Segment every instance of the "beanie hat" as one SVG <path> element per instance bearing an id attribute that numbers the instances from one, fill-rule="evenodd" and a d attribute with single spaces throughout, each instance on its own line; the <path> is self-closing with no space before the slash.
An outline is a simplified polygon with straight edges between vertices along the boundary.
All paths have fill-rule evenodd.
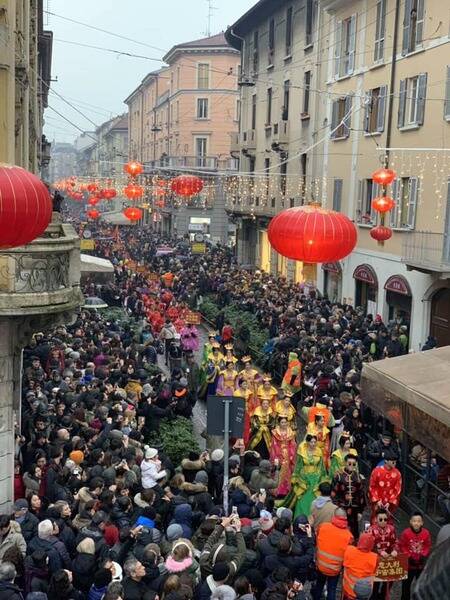
<path id="1" fill-rule="evenodd" d="M 152 459 L 156 457 L 158 453 L 158 451 L 154 448 L 148 447 L 150 446 L 145 446 L 145 458 L 148 459 Z"/>
<path id="2" fill-rule="evenodd" d="M 267 473 L 271 471 L 271 464 L 269 460 L 264 459 L 260 461 L 259 466 L 259 470 L 262 472 Z"/>
<path id="3" fill-rule="evenodd" d="M 278 519 L 283 518 L 289 519 L 292 523 L 293 517 L 293 513 L 291 509 L 283 507 L 279 507 L 276 512 L 276 515 Z"/>
<path id="4" fill-rule="evenodd" d="M 84 453 L 80 450 L 75 450 L 71 452 L 69 456 L 71 460 L 72 460 L 78 465 L 82 463 L 84 459 Z"/>
<path id="5" fill-rule="evenodd" d="M 168 540 L 168 541 L 172 542 L 177 540 L 183 536 L 183 530 L 181 526 L 181 525 L 175 523 L 170 525 L 167 529 L 166 536 Z"/>
<path id="6" fill-rule="evenodd" d="M 224 451 L 221 449 L 215 449 L 211 454 L 211 460 L 215 462 L 220 462 L 224 457 Z"/>
<path id="7" fill-rule="evenodd" d="M 206 471 L 202 470 L 197 472 L 195 476 L 194 483 L 206 485 L 208 484 L 208 475 Z"/>
<path id="8" fill-rule="evenodd" d="M 261 510 L 260 514 L 259 523 L 263 532 L 267 532 L 271 530 L 273 528 L 274 524 L 271 513 L 265 510 Z"/>
<path id="9" fill-rule="evenodd" d="M 370 534 L 365 532 L 360 535 L 359 540 L 357 546 L 361 551 L 368 552 L 372 551 L 375 543 L 374 537 Z"/>
<path id="10" fill-rule="evenodd" d="M 212 570 L 212 574 L 214 581 L 225 581 L 229 575 L 230 571 L 228 564 L 225 562 L 218 562 L 213 566 Z"/>

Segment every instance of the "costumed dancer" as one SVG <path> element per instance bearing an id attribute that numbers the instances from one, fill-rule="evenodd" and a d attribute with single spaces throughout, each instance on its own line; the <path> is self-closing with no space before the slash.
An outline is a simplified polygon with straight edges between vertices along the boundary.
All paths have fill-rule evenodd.
<path id="1" fill-rule="evenodd" d="M 232 396 L 235 392 L 238 376 L 238 372 L 235 370 L 233 362 L 227 362 L 225 370 L 221 371 L 218 380 L 216 391 L 217 394 L 221 396 Z"/>
<path id="2" fill-rule="evenodd" d="M 402 479 L 400 471 L 396 467 L 397 455 L 394 450 L 389 448 L 384 453 L 384 464 L 375 468 L 371 474 L 369 484 L 369 498 L 372 509 L 372 522 L 374 522 L 377 510 L 384 507 L 388 512 L 390 519 L 398 506 L 402 487 Z"/>
<path id="3" fill-rule="evenodd" d="M 199 343 L 198 330 L 194 324 L 187 324 L 181 331 L 181 341 L 184 353 L 190 351 L 194 352 L 198 351 L 199 347 Z"/>
<path id="4" fill-rule="evenodd" d="M 272 422 L 273 414 L 269 399 L 263 399 L 260 406 L 256 408 L 251 419 L 251 428 L 252 434 L 248 448 L 251 450 L 255 450 L 265 459 L 269 457 L 271 444 L 271 439 L 270 426 Z"/>
<path id="5" fill-rule="evenodd" d="M 296 352 L 290 352 L 288 358 L 288 365 L 281 384 L 282 389 L 290 391 L 294 395 L 301 391 L 301 381 L 302 365 Z"/>
<path id="6" fill-rule="evenodd" d="M 324 417 L 318 413 L 313 420 L 315 421 L 308 424 L 306 432 L 313 435 L 317 438 L 317 444 L 321 451 L 322 451 L 322 455 L 326 469 L 328 470 L 329 466 L 330 458 L 330 430 L 326 427 Z"/>
<path id="7" fill-rule="evenodd" d="M 273 412 L 275 411 L 277 395 L 277 391 L 275 387 L 271 383 L 272 378 L 268 373 L 262 377 L 262 384 L 259 385 L 257 389 L 257 398 L 260 405 L 262 404 L 263 400 L 268 400 L 271 408 Z"/>
<path id="8" fill-rule="evenodd" d="M 244 369 L 239 372 L 239 379 L 243 379 L 247 382 L 248 388 L 252 395 L 252 406 L 249 406 L 249 410 L 250 416 L 255 408 L 259 405 L 257 397 L 257 390 L 258 386 L 262 379 L 258 371 L 251 365 L 252 358 L 248 355 L 242 357 L 241 361 L 244 365 Z"/>
<path id="9" fill-rule="evenodd" d="M 238 377 L 238 388 L 234 391 L 233 396 L 237 397 L 244 398 L 245 402 L 244 430 L 243 437 L 244 447 L 247 447 L 250 437 L 250 419 L 252 415 L 249 410 L 252 404 L 253 393 L 249 388 L 247 380 L 240 377 Z"/>
<path id="10" fill-rule="evenodd" d="M 276 403 L 275 410 L 275 414 L 277 418 L 286 418 L 291 429 L 295 431 L 297 429 L 296 414 L 297 414 L 295 409 L 291 402 L 293 394 L 290 390 L 279 390 L 278 395 L 279 400 Z"/>
<path id="11" fill-rule="evenodd" d="M 345 466 L 345 457 L 349 454 L 353 455 L 357 457 L 358 455 L 357 451 L 352 447 L 351 437 L 349 433 L 344 431 L 339 438 L 338 445 L 338 449 L 333 452 L 331 456 L 331 460 L 329 472 L 331 480 L 335 475 L 335 474 L 343 470 Z"/>
<path id="12" fill-rule="evenodd" d="M 202 363 L 206 363 L 208 356 L 212 353 L 213 349 L 213 345 L 217 342 L 216 338 L 217 332 L 213 331 L 210 331 L 208 335 L 208 340 L 204 345 L 202 359 Z"/>
<path id="13" fill-rule="evenodd" d="M 238 362 L 238 359 L 234 356 L 233 351 L 233 345 L 232 343 L 228 343 L 224 345 L 225 353 L 225 362 L 231 362 L 234 364 Z"/>
<path id="14" fill-rule="evenodd" d="M 284 416 L 278 416 L 278 424 L 272 431 L 272 442 L 270 450 L 270 459 L 273 464 L 277 458 L 280 466 L 279 486 L 275 491 L 275 496 L 286 496 L 289 492 L 291 488 L 291 478 L 296 455 L 297 445 L 295 437 L 295 433 L 291 427 L 288 419 Z"/>
<path id="15" fill-rule="evenodd" d="M 336 472 L 332 481 L 332 487 L 331 496 L 334 503 L 339 507 L 346 511 L 348 523 L 351 531 L 356 540 L 359 534 L 359 522 L 361 518 L 366 504 L 363 483 L 357 469 L 357 456 L 349 452 L 345 458 L 345 464 L 343 469 Z"/>

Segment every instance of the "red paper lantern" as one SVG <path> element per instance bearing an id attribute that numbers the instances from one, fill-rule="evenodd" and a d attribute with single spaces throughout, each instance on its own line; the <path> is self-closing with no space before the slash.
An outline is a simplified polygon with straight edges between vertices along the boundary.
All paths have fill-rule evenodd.
<path id="1" fill-rule="evenodd" d="M 372 206 L 374 210 L 381 213 L 385 213 L 391 210 L 395 206 L 395 202 L 391 197 L 387 196 L 380 196 L 372 199 Z"/>
<path id="2" fill-rule="evenodd" d="M 99 198 L 95 196 L 93 196 L 88 199 L 88 203 L 90 206 L 94 206 L 99 203 Z"/>
<path id="3" fill-rule="evenodd" d="M 199 194 L 202 190 L 204 185 L 202 179 L 196 176 L 186 175 L 180 175 L 172 180 L 170 184 L 171 190 L 176 194 L 180 196 L 184 196 L 188 197 L 193 196 Z"/>
<path id="4" fill-rule="evenodd" d="M 155 207 L 159 208 L 163 208 L 165 205 L 165 201 L 163 199 L 159 199 L 154 202 L 155 206 Z"/>
<path id="5" fill-rule="evenodd" d="M 140 162 L 136 161 L 131 161 L 127 163 L 126 163 L 124 167 L 124 171 L 128 174 L 133 177 L 135 177 L 143 172 L 143 166 Z"/>
<path id="6" fill-rule="evenodd" d="M 291 259 L 309 263 L 324 263 L 337 261 L 345 257 L 352 252 L 356 244 L 357 238 L 357 232 L 355 227 L 348 217 L 340 213 L 322 208 L 316 205 L 289 208 L 281 212 L 272 219 L 268 228 L 268 237 L 273 248 L 281 255 Z"/>
<path id="7" fill-rule="evenodd" d="M 117 193 L 115 189 L 113 188 L 105 188 L 107 189 L 103 190 L 103 197 L 108 200 L 113 198 L 116 197 Z"/>
<path id="8" fill-rule="evenodd" d="M 129 219 L 131 221 L 137 221 L 141 219 L 144 212 L 140 209 L 135 207 L 129 207 L 125 209 L 124 209 L 123 213 L 125 217 Z"/>
<path id="9" fill-rule="evenodd" d="M 18 247 L 30 243 L 44 232 L 50 222 L 52 214 L 52 202 L 48 189 L 40 179 L 33 174 L 18 166 L 0 165 L 0 248 L 4 249 Z"/>
<path id="10" fill-rule="evenodd" d="M 95 209 L 91 209 L 87 211 L 87 216 L 92 219 L 98 219 L 100 215 L 99 211 Z"/>
<path id="11" fill-rule="evenodd" d="M 98 185 L 95 183 L 90 183 L 86 185 L 88 191 L 92 193 L 97 191 L 98 189 Z"/>
<path id="12" fill-rule="evenodd" d="M 142 186 L 135 184 L 128 184 L 124 189 L 124 193 L 129 199 L 133 199 L 138 198 L 143 196 L 144 190 Z"/>
<path id="13" fill-rule="evenodd" d="M 393 182 L 396 177 L 396 172 L 391 169 L 381 168 L 372 173 L 372 178 L 374 182 L 380 185 L 384 186 L 389 185 Z"/>
<path id="14" fill-rule="evenodd" d="M 385 241 L 391 238 L 393 233 L 391 228 L 383 226 L 380 225 L 371 229 L 370 232 L 371 237 L 379 242 L 381 241 Z"/>

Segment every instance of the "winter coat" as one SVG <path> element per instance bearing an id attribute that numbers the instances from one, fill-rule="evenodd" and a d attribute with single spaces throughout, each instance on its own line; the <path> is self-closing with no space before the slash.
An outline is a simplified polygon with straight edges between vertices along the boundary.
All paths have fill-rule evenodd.
<path id="1" fill-rule="evenodd" d="M 196 473 L 201 470 L 205 470 L 205 463 L 202 459 L 195 460 L 191 460 L 186 458 L 181 461 L 182 472 L 185 478 L 185 481 L 191 483 L 194 481 Z"/>
<path id="2" fill-rule="evenodd" d="M 266 574 L 268 574 L 274 571 L 280 567 L 284 567 L 288 568 L 293 578 L 305 579 L 314 560 L 314 546 L 312 542 L 305 549 L 305 553 L 301 555 L 289 553 L 282 553 L 278 551 L 276 554 L 271 554 L 264 559 L 263 567 Z"/>
<path id="3" fill-rule="evenodd" d="M 170 524 L 174 523 L 179 524 L 182 528 L 183 532 L 182 537 L 189 539 L 192 537 L 192 507 L 188 504 L 180 504 L 175 508 L 174 512 L 174 516 Z"/>
<path id="4" fill-rule="evenodd" d="M 138 582 L 134 580 L 130 577 L 125 577 L 122 583 L 124 590 L 124 597 L 127 600 L 154 600 L 154 596 L 155 594 L 153 590 L 148 589 L 147 584 L 144 579 Z"/>
<path id="5" fill-rule="evenodd" d="M 160 480 L 166 476 L 166 470 L 161 470 L 157 463 L 151 460 L 143 460 L 140 466 L 141 471 L 141 475 L 142 487 L 145 489 L 150 489 L 156 486 Z"/>
<path id="6" fill-rule="evenodd" d="M 250 490 L 254 493 L 259 492 L 260 489 L 271 490 L 276 489 L 279 484 L 279 475 L 280 471 L 277 469 L 272 477 L 265 473 L 260 471 L 259 469 L 255 469 L 252 473 L 250 478 L 249 485 Z"/>
<path id="7" fill-rule="evenodd" d="M 320 524 L 327 522 L 330 522 L 334 515 L 334 513 L 337 507 L 332 501 L 330 497 L 319 496 L 312 502 L 311 513 L 313 520 L 313 525 L 316 532 Z"/>
<path id="8" fill-rule="evenodd" d="M 90 526 L 83 528 L 78 535 L 76 539 L 76 545 L 78 545 L 81 541 L 87 537 L 89 537 L 93 539 L 95 546 L 95 552 L 98 559 L 106 558 L 109 553 L 109 547 L 106 542 L 103 535 L 102 531 L 98 527 L 94 525 L 90 525 Z"/>
<path id="9" fill-rule="evenodd" d="M 285 533 L 276 530 L 272 530 L 267 537 L 258 540 L 257 545 L 257 550 L 261 556 L 262 560 L 266 557 L 270 555 L 276 554 L 278 551 L 278 543 Z"/>
<path id="10" fill-rule="evenodd" d="M 184 482 L 181 486 L 182 495 L 186 497 L 187 501 L 193 506 L 194 510 L 197 510 L 205 514 L 209 514 L 214 505 L 213 499 L 209 493 L 206 485 L 197 483 Z"/>
<path id="11" fill-rule="evenodd" d="M 27 556 L 25 559 L 25 593 L 34 592 L 42 592 L 46 593 L 48 589 L 48 584 L 50 576 L 47 568 L 43 569 L 38 567 L 35 565 L 31 556 Z"/>
<path id="12" fill-rule="evenodd" d="M 21 531 L 20 524 L 14 521 L 11 521 L 9 530 L 0 543 L 0 560 L 2 560 L 6 551 L 15 546 L 17 547 L 23 556 L 25 556 L 27 549 L 27 545 Z"/>
<path id="13" fill-rule="evenodd" d="M 93 584 L 89 591 L 88 595 L 87 600 L 102 600 L 103 597 L 106 592 L 108 586 L 105 586 L 101 588 L 98 588 L 95 586 Z"/>
<path id="14" fill-rule="evenodd" d="M 225 544 L 221 539 L 225 531 L 222 525 L 218 524 L 208 539 L 200 556 L 200 564 L 202 577 L 205 578 L 212 573 L 212 570 L 216 562 L 227 562 L 230 570 L 229 576 L 226 581 L 228 584 L 233 582 L 240 570 L 245 559 L 246 551 L 246 547 L 244 538 L 242 532 L 236 532 L 236 546 L 230 546 Z"/>
<path id="15" fill-rule="evenodd" d="M 0 600 L 23 600 L 23 596 L 19 587 L 12 583 L 0 582 Z"/>
<path id="16" fill-rule="evenodd" d="M 23 476 L 23 480 L 25 487 L 25 493 L 27 497 L 32 493 L 37 493 L 39 492 L 40 484 L 40 479 L 38 479 L 34 477 L 27 472 L 25 472 Z"/>
<path id="17" fill-rule="evenodd" d="M 87 553 L 78 553 L 72 563 L 73 583 L 75 588 L 85 593 L 89 591 L 93 583 L 94 574 L 97 570 L 97 560 L 95 556 Z"/>
<path id="18" fill-rule="evenodd" d="M 230 504 L 237 507 L 238 514 L 240 518 L 247 518 L 251 517 L 254 511 L 255 504 L 241 489 L 236 489 L 232 491 L 230 499 Z"/>
<path id="19" fill-rule="evenodd" d="M 26 543 L 29 543 L 34 536 L 37 535 L 37 529 L 39 521 L 37 517 L 28 511 L 27 511 L 23 520 L 19 523 L 21 531 Z"/>
<path id="20" fill-rule="evenodd" d="M 71 569 L 71 560 L 64 543 L 54 536 L 50 536 L 48 539 L 43 539 L 38 536 L 33 538 L 28 546 L 28 551 L 30 555 L 37 550 L 41 550 L 45 552 L 48 557 L 48 567 L 50 575 L 61 569 Z"/>

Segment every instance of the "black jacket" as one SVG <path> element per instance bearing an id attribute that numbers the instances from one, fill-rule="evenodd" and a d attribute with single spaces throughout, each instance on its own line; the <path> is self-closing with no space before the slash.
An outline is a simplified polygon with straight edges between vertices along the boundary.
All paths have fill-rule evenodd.
<path id="1" fill-rule="evenodd" d="M 155 595 L 154 591 L 148 589 L 147 584 L 143 579 L 139 582 L 135 581 L 129 577 L 125 577 L 122 583 L 124 590 L 124 597 L 127 600 L 154 600 Z"/>
<path id="2" fill-rule="evenodd" d="M 24 598 L 19 587 L 12 583 L 0 582 L 0 600 L 24 600 Z"/>
<path id="3" fill-rule="evenodd" d="M 95 556 L 87 553 L 79 553 L 74 559 L 72 563 L 73 583 L 75 588 L 87 594 L 93 582 L 94 575 L 97 570 L 97 560 Z"/>
<path id="4" fill-rule="evenodd" d="M 274 571 L 280 567 L 284 567 L 288 568 L 293 578 L 305 579 L 314 560 L 314 547 L 312 543 L 307 548 L 303 555 L 288 554 L 279 552 L 270 555 L 265 558 L 263 564 L 263 568 L 266 575 Z"/>
<path id="5" fill-rule="evenodd" d="M 21 531 L 24 538 L 27 544 L 31 541 L 31 539 L 37 535 L 37 529 L 39 521 L 37 517 L 33 514 L 28 511 L 20 524 Z"/>
<path id="6" fill-rule="evenodd" d="M 36 550 L 42 550 L 48 555 L 48 565 L 49 573 L 52 574 L 61 569 L 71 569 L 71 560 L 67 550 L 63 542 L 62 542 L 57 538 L 53 536 L 47 539 L 42 539 L 37 536 L 30 541 L 27 550 L 30 555 Z"/>
<path id="7" fill-rule="evenodd" d="M 87 537 L 92 538 L 95 544 L 95 551 L 97 559 L 102 559 L 108 557 L 109 553 L 109 547 L 106 542 L 103 535 L 102 531 L 96 526 L 91 524 L 91 525 L 82 529 L 78 535 L 76 539 L 76 545 L 78 545 L 81 541 Z"/>

